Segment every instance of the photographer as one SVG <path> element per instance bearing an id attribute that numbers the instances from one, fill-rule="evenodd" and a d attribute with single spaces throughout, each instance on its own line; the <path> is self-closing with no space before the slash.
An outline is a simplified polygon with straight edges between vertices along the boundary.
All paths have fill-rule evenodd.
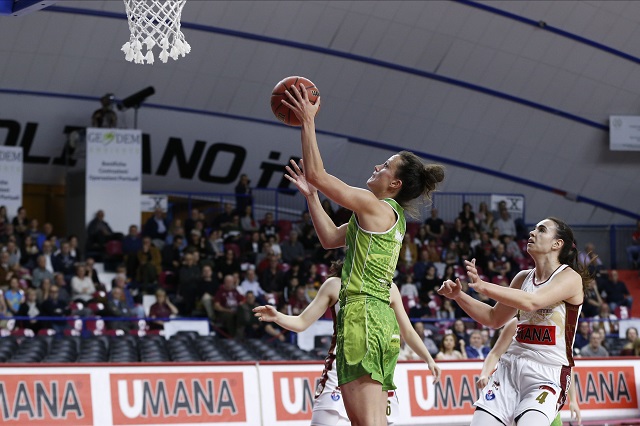
<path id="1" fill-rule="evenodd" d="M 106 93 L 100 100 L 102 107 L 96 110 L 92 115 L 92 127 L 103 128 L 113 128 L 117 127 L 117 114 L 113 111 L 112 107 L 115 102 L 115 96 L 111 93 Z"/>

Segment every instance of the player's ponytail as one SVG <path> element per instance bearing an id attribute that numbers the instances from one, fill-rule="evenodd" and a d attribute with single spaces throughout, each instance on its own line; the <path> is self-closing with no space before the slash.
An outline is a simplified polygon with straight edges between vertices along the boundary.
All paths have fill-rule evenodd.
<path id="1" fill-rule="evenodd" d="M 406 214 L 413 217 L 417 217 L 419 212 L 415 200 L 422 198 L 424 202 L 430 203 L 432 194 L 436 189 L 438 184 L 444 180 L 444 166 L 437 164 L 423 164 L 419 157 L 412 153 L 407 151 L 402 151 L 398 154 L 403 161 L 397 165 L 396 177 L 401 180 L 402 186 L 395 199 L 405 210 Z"/>
<path id="2" fill-rule="evenodd" d="M 558 256 L 558 259 L 561 264 L 566 264 L 579 273 L 582 279 L 583 289 L 586 290 L 589 282 L 594 279 L 593 273 L 589 270 L 588 266 L 579 261 L 577 245 L 573 232 L 569 226 L 563 221 L 554 217 L 547 218 L 556 224 L 556 238 L 563 240 L 564 244 Z"/>

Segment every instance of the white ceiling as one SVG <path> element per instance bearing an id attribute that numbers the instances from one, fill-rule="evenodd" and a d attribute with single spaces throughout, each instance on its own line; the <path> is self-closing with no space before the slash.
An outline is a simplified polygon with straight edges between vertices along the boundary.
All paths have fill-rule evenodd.
<path id="1" fill-rule="evenodd" d="M 609 152 L 608 119 L 611 114 L 640 115 L 640 1 L 486 1 L 481 3 L 449 1 L 188 1 L 182 14 L 183 31 L 193 50 L 185 57 L 165 64 L 137 65 L 125 61 L 120 48 L 130 38 L 126 20 L 44 10 L 19 17 L 0 17 L 0 88 L 51 92 L 98 97 L 109 91 L 122 98 L 152 84 L 156 88 L 153 103 L 273 120 L 266 101 L 274 85 L 286 75 L 303 75 L 312 79 L 322 92 L 323 107 L 317 121 L 317 129 L 422 152 L 455 162 L 443 190 L 465 192 L 511 191 L 527 194 L 529 213 L 568 216 L 581 223 L 625 222 L 632 219 L 595 204 L 635 213 L 640 212 L 640 152 Z M 59 1 L 56 6 L 124 14 L 124 4 L 120 1 Z M 595 203 L 574 203 L 544 190 L 511 180 L 511 176 L 585 197 Z M 506 179 L 483 173 L 483 169 L 504 173 Z M 190 23 L 208 27 L 211 32 L 189 28 Z M 533 25 L 528 20 L 546 22 L 546 29 Z M 228 34 L 228 30 L 246 33 L 246 37 Z M 300 47 L 287 45 L 287 41 L 301 43 Z"/>

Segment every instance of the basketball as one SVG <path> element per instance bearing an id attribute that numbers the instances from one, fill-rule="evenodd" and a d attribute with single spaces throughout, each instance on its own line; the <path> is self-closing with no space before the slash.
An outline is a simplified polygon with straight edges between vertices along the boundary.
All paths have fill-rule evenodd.
<path id="1" fill-rule="evenodd" d="M 271 109 L 277 119 L 287 125 L 292 126 L 300 126 L 301 124 L 293 111 L 281 102 L 282 99 L 289 101 L 289 99 L 284 92 L 289 91 L 294 84 L 300 91 L 300 84 L 304 84 L 308 94 L 309 101 L 314 105 L 320 95 L 319 91 L 313 82 L 306 78 L 298 76 L 290 76 L 277 83 L 272 92 L 271 99 Z"/>

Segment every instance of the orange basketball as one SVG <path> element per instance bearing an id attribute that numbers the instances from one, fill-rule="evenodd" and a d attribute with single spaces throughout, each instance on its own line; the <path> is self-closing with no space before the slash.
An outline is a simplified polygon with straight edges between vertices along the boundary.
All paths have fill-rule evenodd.
<path id="1" fill-rule="evenodd" d="M 319 91 L 313 82 L 306 78 L 298 76 L 290 76 L 279 82 L 273 89 L 271 97 L 271 109 L 277 119 L 287 125 L 294 126 L 300 126 L 301 124 L 295 114 L 286 105 L 282 104 L 281 100 L 285 100 L 290 101 L 284 92 L 289 91 L 294 84 L 300 91 L 300 84 L 303 84 L 307 91 L 310 102 L 314 104 L 319 96 L 320 95 Z"/>

